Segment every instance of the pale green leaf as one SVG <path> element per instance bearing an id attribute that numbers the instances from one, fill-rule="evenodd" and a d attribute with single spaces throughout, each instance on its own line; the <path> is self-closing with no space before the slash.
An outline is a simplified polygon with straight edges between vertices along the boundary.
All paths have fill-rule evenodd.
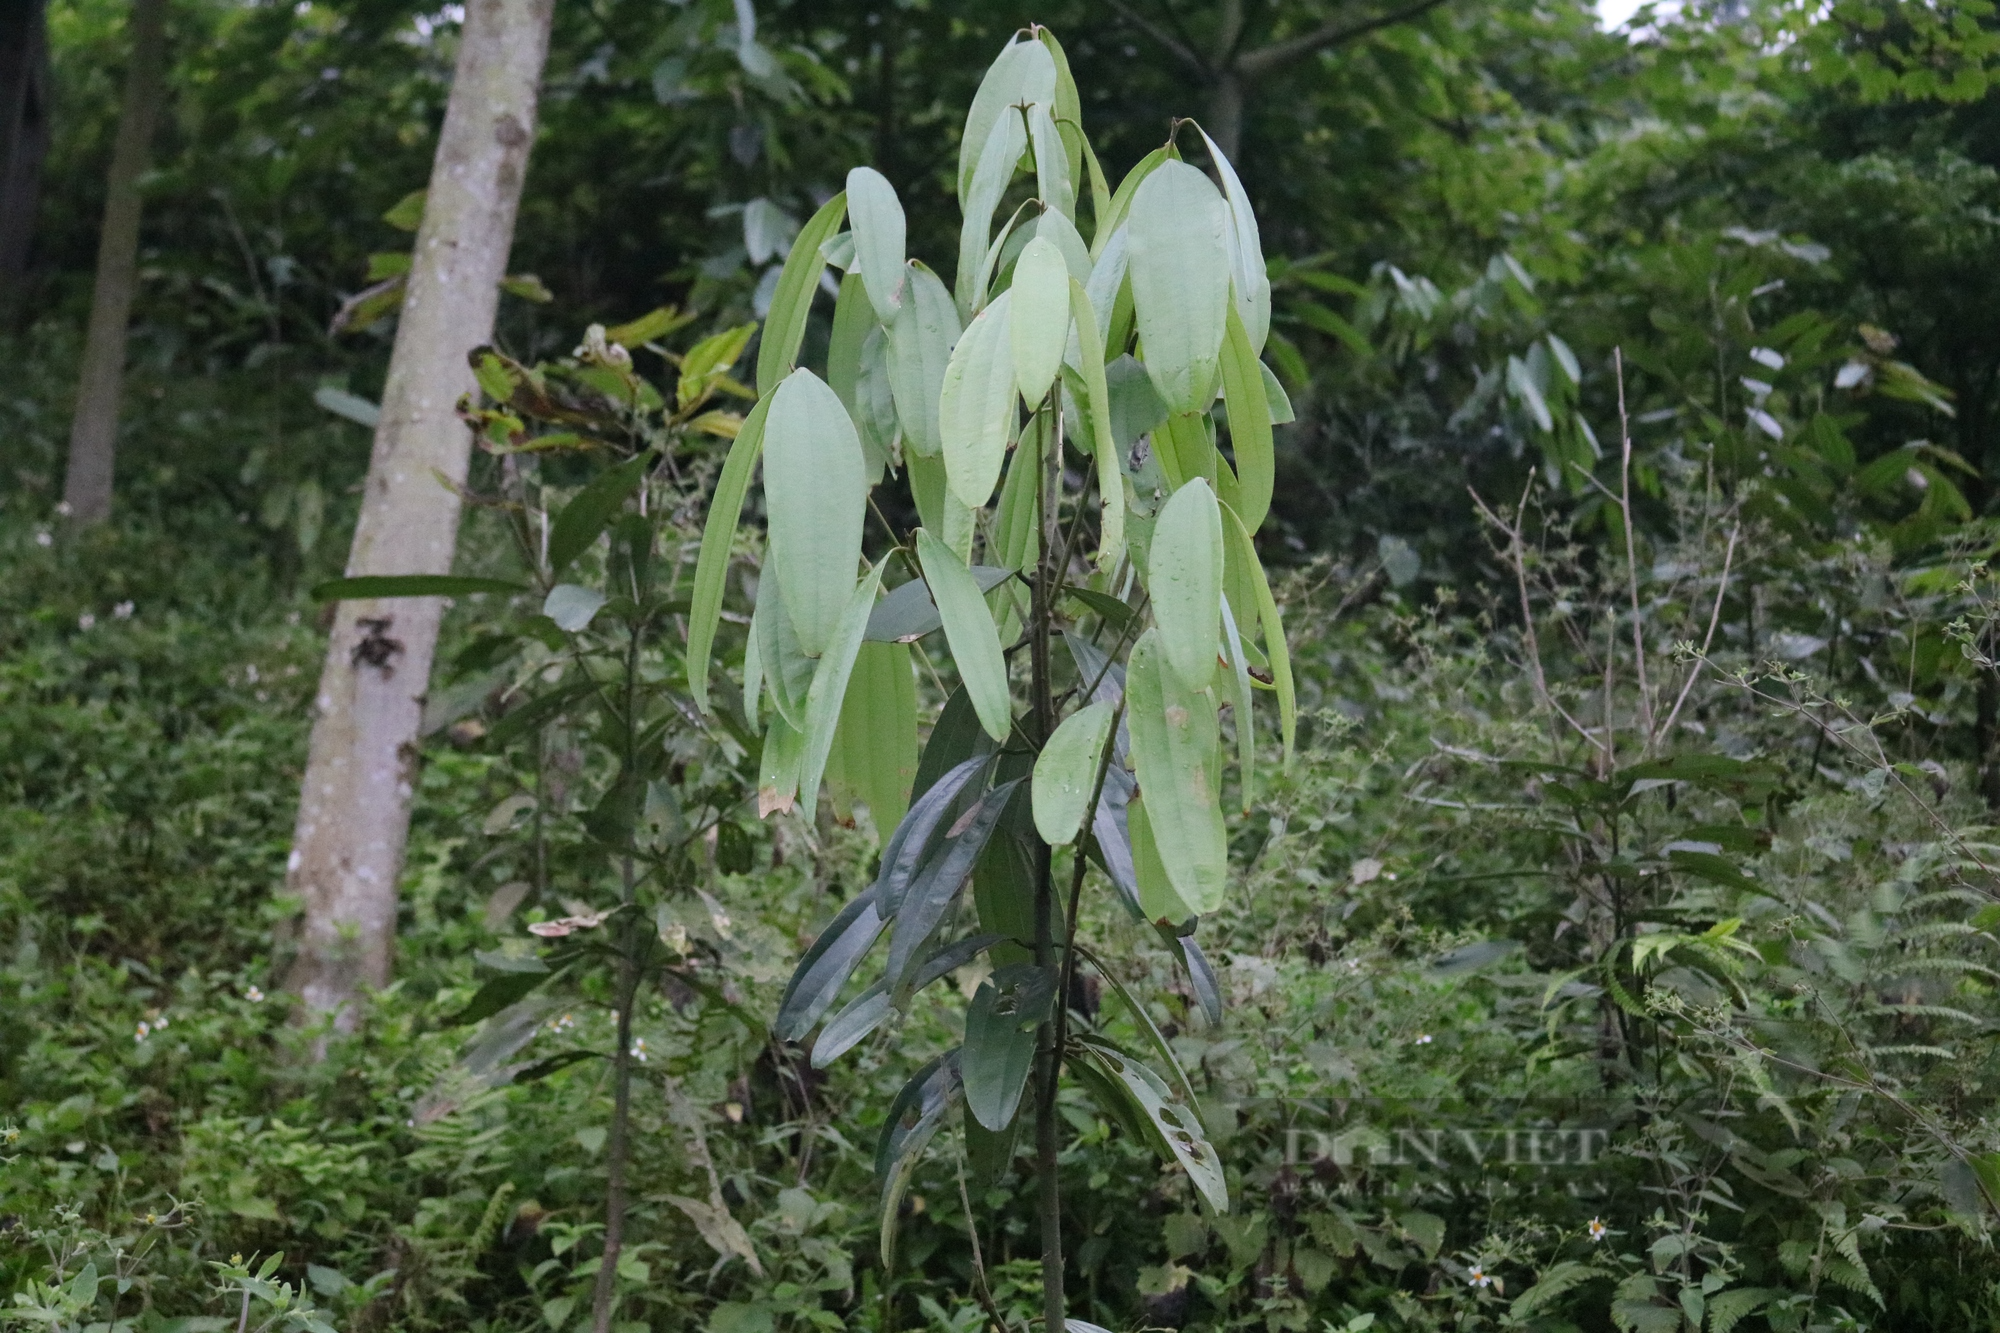
<path id="1" fill-rule="evenodd" d="M 910 647 L 900 642 L 865 642 L 858 653 L 841 710 L 836 747 L 841 757 L 841 780 L 849 800 L 867 804 L 876 828 L 885 841 L 906 814 L 918 759 L 917 705 Z M 828 780 L 831 787 L 834 773 L 829 765 Z"/>
<path id="2" fill-rule="evenodd" d="M 809 805 L 814 803 L 838 727 L 849 681 L 879 589 L 884 565 L 890 557 L 884 556 L 854 588 L 819 661 L 807 696 L 805 749 L 801 760 L 799 783 L 802 797 Z"/>
<path id="3" fill-rule="evenodd" d="M 1124 553 L 1125 490 L 1120 460 L 1122 452 L 1114 438 L 1110 409 L 1110 395 L 1100 339 L 1091 301 L 1084 286 L 1072 278 L 1070 284 L 1070 308 L 1078 335 L 1079 368 L 1083 378 L 1092 435 L 1098 443 L 1094 453 L 1100 497 L 1101 511 L 1097 565 L 1109 571 Z"/>
<path id="4" fill-rule="evenodd" d="M 1038 195 L 1046 207 L 1072 220 L 1075 213 L 1075 179 L 1071 172 L 1067 147 L 1058 131 L 1048 104 L 1037 102 L 1029 110 L 1027 120 L 1030 142 L 1035 157 Z"/>
<path id="5" fill-rule="evenodd" d="M 1126 675 L 1126 697 L 1132 756 L 1161 864 L 1178 897 L 1200 916 L 1212 913 L 1221 907 L 1228 885 L 1226 836 L 1214 776 L 1219 750 L 1219 728 L 1213 699 L 1207 692 L 1188 689 L 1167 660 L 1158 629 L 1141 634 L 1129 657 Z"/>
<path id="6" fill-rule="evenodd" d="M 996 741 L 1005 741 L 1013 726 L 1006 666 L 995 625 L 980 589 L 963 560 L 928 530 L 920 529 L 916 535 L 920 564 L 939 611 L 956 667 L 984 731 Z"/>
<path id="7" fill-rule="evenodd" d="M 1006 297 L 1010 297 L 1009 335 L 1015 379 L 1023 399 L 1033 411 L 1047 393 L 1061 365 L 1070 329 L 1069 271 L 1066 260 L 1056 244 L 1039 235 L 1027 244 L 1015 265 L 1013 282 Z"/>
<path id="8" fill-rule="evenodd" d="M 1092 244 L 1092 257 L 1101 259 L 1109 242 L 1122 227 L 1129 215 L 1133 197 L 1144 180 L 1161 165 L 1170 160 L 1167 149 L 1163 147 L 1151 151 L 1135 165 L 1122 181 L 1113 196 L 1107 213 L 1097 218 Z"/>
<path id="9" fill-rule="evenodd" d="M 1254 801 L 1255 787 L 1255 746 L 1254 697 L 1246 649 L 1227 598 L 1221 604 L 1223 643 L 1231 670 L 1233 689 L 1232 699 L 1238 754 L 1241 811 L 1248 814 Z"/>
<path id="10" fill-rule="evenodd" d="M 1280 709 L 1281 734 L 1285 765 L 1289 767 L 1296 734 L 1296 701 L 1295 688 L 1281 616 L 1249 534 L 1237 514 L 1224 508 L 1225 539 L 1243 571 L 1257 609 Z"/>
<path id="11" fill-rule="evenodd" d="M 1264 384 L 1267 401 L 1270 407 L 1270 417 L 1273 425 L 1293 423 L 1296 419 L 1289 396 L 1273 371 L 1260 360 L 1258 366 Z"/>
<path id="12" fill-rule="evenodd" d="M 1229 1208 L 1228 1190 L 1221 1163 L 1193 1108 L 1174 1098 L 1164 1081 L 1149 1068 L 1097 1036 L 1079 1038 L 1092 1060 L 1112 1075 L 1137 1104 L 1146 1120 L 1214 1212 L 1225 1215 Z"/>
<path id="13" fill-rule="evenodd" d="M 550 618 L 562 631 L 574 633 L 586 628 L 607 599 L 603 593 L 594 589 L 572 584 L 559 584 L 551 588 L 544 601 L 541 613 Z"/>
<path id="14" fill-rule="evenodd" d="M 1013 292 L 1005 292 L 974 318 L 952 352 L 940 392 L 939 419 L 944 460 L 951 493 L 966 507 L 976 510 L 989 500 L 999 476 L 1015 417 L 1015 374 L 1008 332 Z"/>
<path id="15" fill-rule="evenodd" d="M 1060 213 L 1051 211 L 1044 213 L 1036 220 L 1034 234 L 1036 238 L 1047 240 L 1056 246 L 1063 256 L 1070 277 L 1087 282 L 1093 267 L 1088 248 L 1071 220 Z"/>
<path id="16" fill-rule="evenodd" d="M 1274 486 L 1275 464 L 1271 406 L 1266 396 L 1262 365 L 1236 308 L 1229 311 L 1221 365 L 1224 397 L 1230 428 L 1239 487 L 1237 500 L 1239 513 L 1250 532 L 1258 530 L 1269 510 Z"/>
<path id="17" fill-rule="evenodd" d="M 896 414 L 908 451 L 924 458 L 936 457 L 941 448 L 938 401 L 947 366 L 962 326 L 955 304 L 939 278 L 920 262 L 911 263 L 902 309 L 889 329 L 887 372 Z"/>
<path id="18" fill-rule="evenodd" d="M 704 714 L 710 711 L 708 676 L 733 543 L 743 503 L 762 450 L 764 428 L 770 405 L 768 396 L 755 404 L 733 441 L 715 487 L 704 528 L 691 592 L 685 672 L 693 701 Z"/>
<path id="19" fill-rule="evenodd" d="M 887 442 L 878 436 L 877 405 L 863 398 L 866 393 L 886 389 L 886 378 L 881 375 L 885 335 L 877 321 L 859 273 L 849 273 L 839 285 L 828 351 L 827 381 L 848 411 L 864 450 L 869 487 L 878 483 L 889 459 Z M 864 382 L 864 364 L 872 343 L 874 354 L 875 382 Z"/>
<path id="20" fill-rule="evenodd" d="M 1096 258 L 1085 284 L 1100 333 L 1108 338 L 1120 291 L 1124 288 L 1129 264 L 1129 231 L 1121 226 Z M 1112 350 L 1107 345 L 1103 350 L 1108 357 Z"/>
<path id="21" fill-rule="evenodd" d="M 1038 42 L 1016 40 L 1007 45 L 986 72 L 969 109 L 962 135 L 957 174 L 957 197 L 962 209 L 966 210 L 976 171 L 994 124 L 1002 119 L 1010 107 L 1023 103 L 1054 104 L 1058 77 L 1055 63 L 1047 49 Z"/>
<path id="22" fill-rule="evenodd" d="M 796 803 L 800 768 L 804 755 L 804 736 L 787 722 L 782 715 L 773 713 L 766 731 L 759 768 L 758 813 L 760 818 L 791 810 Z"/>
<path id="23" fill-rule="evenodd" d="M 1213 682 L 1219 657 L 1223 568 L 1223 534 L 1220 507 L 1208 483 L 1197 476 L 1174 493 L 1159 513 L 1148 556 L 1148 583 L 1160 644 L 1173 671 L 1188 690 L 1204 690 Z"/>
<path id="24" fill-rule="evenodd" d="M 989 536 L 988 554 L 1008 570 L 1027 570 L 1037 561 L 1040 551 L 1040 448 L 1037 425 L 1032 421 L 1008 468 Z"/>
<path id="25" fill-rule="evenodd" d="M 770 560 L 802 651 L 815 658 L 825 649 L 852 596 L 860 554 L 867 493 L 866 462 L 854 426 L 838 396 L 810 370 L 800 369 L 785 379 L 774 394 L 765 430 L 764 485 L 768 515 Z"/>
<path id="26" fill-rule="evenodd" d="M 1271 288 L 1262 252 L 1258 225 L 1247 194 L 1231 163 L 1204 130 L 1203 138 L 1220 177 L 1229 212 L 1228 247 L 1234 288 L 1233 297 L 1236 311 L 1247 333 L 1253 358 L 1261 353 L 1268 333 L 1271 316 Z"/>
<path id="27" fill-rule="evenodd" d="M 818 664 L 801 650 L 786 610 L 780 582 L 768 571 L 759 579 L 757 605 L 750 628 L 756 637 L 760 669 L 767 689 L 779 714 L 796 730 L 805 730 L 808 692 Z"/>
<path id="28" fill-rule="evenodd" d="M 1146 368 L 1160 394 L 1174 413 L 1205 412 L 1214 400 L 1230 298 L 1231 269 L 1227 243 L 1229 212 L 1223 198 L 1202 172 L 1182 161 L 1163 162 L 1136 190 L 1131 206 L 1128 269 Z"/>
<path id="29" fill-rule="evenodd" d="M 846 195 L 836 194 L 813 215 L 795 238 L 776 287 L 765 323 L 756 366 L 758 393 L 767 395 L 794 367 L 814 296 L 827 261 L 819 248 L 838 231 L 846 208 Z"/>
<path id="30" fill-rule="evenodd" d="M 871 167 L 856 167 L 849 172 L 846 183 L 856 262 L 879 321 L 890 324 L 900 307 L 906 278 L 905 261 L 906 223 L 903 209 L 891 183 Z"/>
<path id="31" fill-rule="evenodd" d="M 1140 910 L 1147 920 L 1176 927 L 1197 917 L 1199 913 L 1181 897 L 1167 874 L 1151 830 L 1151 822 L 1142 793 L 1131 797 L 1127 807 L 1127 826 L 1134 881 L 1137 889 Z"/>
<path id="32" fill-rule="evenodd" d="M 1012 179 L 1027 142 L 1027 134 L 1020 113 L 1011 106 L 992 124 L 964 205 L 955 288 L 956 301 L 961 318 L 969 319 L 982 303 L 984 294 L 979 279 L 991 240 L 993 214 Z"/>
<path id="33" fill-rule="evenodd" d="M 1032 802 L 1034 821 L 1043 840 L 1051 845 L 1066 845 L 1075 839 L 1081 827 L 1097 780 L 1115 709 L 1109 701 L 1095 702 L 1065 718 L 1044 746 L 1033 767 Z"/>

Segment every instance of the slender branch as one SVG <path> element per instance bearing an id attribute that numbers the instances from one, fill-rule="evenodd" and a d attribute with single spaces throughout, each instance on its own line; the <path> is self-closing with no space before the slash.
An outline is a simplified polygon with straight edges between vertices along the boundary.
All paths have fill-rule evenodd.
<path id="1" fill-rule="evenodd" d="M 1233 70 L 1242 77 L 1251 78 L 1262 76 L 1320 51 L 1352 41 L 1376 31 L 1412 20 L 1444 4 L 1447 0 L 1418 0 L 1418 2 L 1359 22 L 1347 23 L 1331 20 L 1308 33 L 1239 55 L 1232 63 Z"/>
<path id="2" fill-rule="evenodd" d="M 1724 562 L 1710 619 L 1700 651 L 1659 734 L 1663 737 L 1670 735 L 1688 694 L 1706 662 L 1710 646 L 1716 632 L 1733 561 L 1733 554 L 1740 532 L 1740 526 L 1732 528 L 1726 549 Z"/>
<path id="3" fill-rule="evenodd" d="M 1532 473 L 1524 489 L 1514 524 L 1510 526 L 1502 521 L 1475 490 L 1470 491 L 1476 506 L 1484 517 L 1509 538 L 1508 559 L 1514 570 L 1533 680 L 1538 700 L 1549 712 L 1552 745 L 1560 738 L 1554 719 L 1558 716 L 1571 727 L 1586 744 L 1600 745 L 1588 730 L 1554 699 L 1547 685 L 1525 571 L 1524 539 L 1522 533 L 1523 517 L 1534 479 Z"/>
<path id="4" fill-rule="evenodd" d="M 1140 30 L 1203 78 L 1212 78 L 1215 72 L 1212 66 L 1189 46 L 1133 9 L 1122 0 L 1105 0 L 1109 7 L 1128 23 Z"/>
<path id="5" fill-rule="evenodd" d="M 990 1289 L 983 1260 L 983 1254 L 966 1182 L 963 1156 L 957 1161 L 957 1183 L 971 1247 L 974 1275 L 974 1294 L 998 1333 L 1009 1333 L 1009 1326 L 996 1305 Z"/>
<path id="6" fill-rule="evenodd" d="M 1617 386 L 1622 448 L 1621 457 L 1621 494 L 1619 500 L 1628 564 L 1628 586 L 1632 617 L 1632 633 L 1639 704 L 1639 725 L 1644 740 L 1642 755 L 1657 739 L 1653 727 L 1652 703 L 1647 680 L 1645 647 L 1639 598 L 1633 511 L 1631 507 L 1630 470 L 1632 450 L 1622 365 L 1622 348 L 1614 347 L 1614 363 Z"/>

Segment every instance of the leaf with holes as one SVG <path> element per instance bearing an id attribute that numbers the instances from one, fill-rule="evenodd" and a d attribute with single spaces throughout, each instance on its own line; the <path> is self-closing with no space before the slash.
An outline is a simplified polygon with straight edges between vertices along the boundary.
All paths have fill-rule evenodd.
<path id="1" fill-rule="evenodd" d="M 1019 962 L 997 969 L 978 989 L 968 1009 L 961 1063 L 967 1109 L 979 1123 L 991 1131 L 1003 1131 L 1013 1120 L 1032 1069 L 1037 1042 L 1037 1029 L 1051 1011 L 1055 985 L 1049 969 Z"/>
<path id="2" fill-rule="evenodd" d="M 1189 1177 L 1205 1201 L 1219 1215 L 1229 1211 L 1228 1189 L 1219 1159 L 1192 1108 L 1174 1098 L 1164 1082 L 1152 1070 L 1102 1039 L 1086 1035 L 1075 1039 L 1085 1057 L 1098 1064 L 1120 1084 L 1158 1138 L 1154 1147 L 1164 1146 Z"/>

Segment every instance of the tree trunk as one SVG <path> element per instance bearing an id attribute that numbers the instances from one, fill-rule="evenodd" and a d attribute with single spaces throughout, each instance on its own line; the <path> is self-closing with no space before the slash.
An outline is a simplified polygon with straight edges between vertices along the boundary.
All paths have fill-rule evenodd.
<path id="1" fill-rule="evenodd" d="M 109 513 L 130 309 L 136 286 L 141 200 L 139 181 L 147 166 L 151 142 L 164 94 L 165 56 L 165 0 L 135 0 L 130 18 L 131 48 L 105 204 L 90 318 L 82 360 L 69 451 L 64 497 L 78 523 L 101 522 Z"/>
<path id="2" fill-rule="evenodd" d="M 347 573 L 353 575 L 449 572 L 461 506 L 455 489 L 467 475 L 471 434 L 454 413 L 459 397 L 476 389 L 467 353 L 490 338 L 536 120 L 538 87 L 547 52 L 553 0 L 475 0 L 467 6 L 458 59 L 403 304 Z M 288 890 L 302 900 L 304 917 L 288 982 L 312 1012 L 334 1014 L 336 1031 L 352 1031 L 357 1018 L 353 1002 L 363 987 L 381 987 L 389 978 L 410 804 L 417 778 L 419 726 L 442 610 L 440 598 L 340 602 L 323 668 L 288 874 Z"/>
<path id="3" fill-rule="evenodd" d="M 1231 66 L 1217 70 L 1209 89 L 1207 113 L 1203 126 L 1231 163 L 1238 161 L 1245 106 L 1245 94 L 1242 78 Z"/>
<path id="4" fill-rule="evenodd" d="M 49 142 L 50 78 L 43 0 L 0 0 L 0 326 L 12 325 L 22 308 L 27 264 L 39 199 L 40 173 Z"/>

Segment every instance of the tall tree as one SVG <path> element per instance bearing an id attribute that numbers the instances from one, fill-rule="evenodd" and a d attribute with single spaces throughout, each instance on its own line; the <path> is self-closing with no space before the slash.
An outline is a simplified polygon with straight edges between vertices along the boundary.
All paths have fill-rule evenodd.
<path id="1" fill-rule="evenodd" d="M 455 75 L 430 179 L 347 570 L 350 576 L 447 572 L 451 566 L 472 437 L 455 413 L 457 400 L 475 387 L 467 353 L 491 335 L 537 117 L 538 88 L 548 49 L 553 0 L 474 0 L 466 9 Z M 289 982 L 313 1011 L 334 1013 L 339 1030 L 352 1030 L 359 990 L 384 984 L 390 971 L 422 709 L 443 606 L 434 596 L 341 602 L 323 667 L 289 870 L 289 889 L 304 901 L 304 918 Z"/>
<path id="2" fill-rule="evenodd" d="M 130 18 L 131 46 L 100 234 L 95 283 L 71 435 L 64 497 L 78 523 L 100 522 L 109 513 L 130 311 L 135 292 L 142 202 L 139 182 L 148 165 L 151 144 L 165 92 L 166 42 L 166 0 L 135 0 Z"/>
<path id="3" fill-rule="evenodd" d="M 49 64 L 45 18 L 45 0 L 0 0 L 0 321 L 10 322 L 20 303 L 39 196 L 40 174 L 49 143 Z"/>

